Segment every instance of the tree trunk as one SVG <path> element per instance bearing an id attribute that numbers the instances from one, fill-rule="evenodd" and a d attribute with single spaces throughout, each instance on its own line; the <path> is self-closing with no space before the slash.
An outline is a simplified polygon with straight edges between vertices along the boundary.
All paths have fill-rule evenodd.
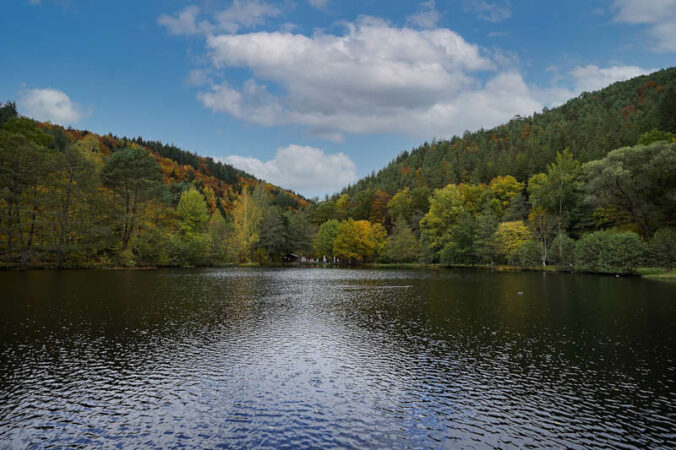
<path id="1" fill-rule="evenodd" d="M 65 243 L 66 237 L 67 232 L 69 227 L 69 212 L 71 200 L 72 187 L 68 186 L 66 193 L 66 200 L 62 211 L 62 215 L 60 229 L 58 244 L 57 255 L 57 268 L 62 268 L 63 262 L 63 247 Z"/>
<path id="2" fill-rule="evenodd" d="M 125 212 L 124 225 L 123 234 L 122 238 L 123 250 L 126 250 L 129 239 L 128 234 L 129 236 L 129 226 L 130 206 L 130 202 L 129 193 L 125 191 Z"/>
<path id="3" fill-rule="evenodd" d="M 547 245 L 546 241 L 543 241 L 542 263 L 542 267 L 546 267 L 547 253 Z"/>
<path id="4" fill-rule="evenodd" d="M 9 202 L 8 203 L 7 226 L 7 259 L 10 260 L 12 255 L 13 233 L 12 223 L 13 211 L 13 203 Z"/>
<path id="5" fill-rule="evenodd" d="M 24 265 L 26 264 L 32 252 L 33 240 L 34 235 L 36 218 L 38 209 L 37 205 L 34 205 L 31 217 L 31 222 L 30 226 L 28 239 L 28 243 L 26 247 L 22 252 L 21 260 L 21 264 Z"/>

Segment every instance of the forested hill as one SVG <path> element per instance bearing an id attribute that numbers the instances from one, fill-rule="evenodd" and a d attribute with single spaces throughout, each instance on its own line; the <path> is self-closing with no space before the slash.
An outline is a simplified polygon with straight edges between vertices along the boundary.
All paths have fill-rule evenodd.
<path id="1" fill-rule="evenodd" d="M 85 149 L 104 160 L 112 153 L 118 150 L 130 147 L 143 148 L 152 154 L 159 164 L 164 176 L 165 183 L 174 195 L 177 202 L 181 192 L 193 186 L 201 190 L 213 190 L 215 201 L 224 212 L 231 210 L 236 196 L 241 193 L 243 186 L 254 187 L 261 184 L 268 191 L 274 204 L 287 208 L 297 209 L 307 206 L 307 200 L 298 194 L 270 184 L 232 166 L 216 161 L 210 157 L 204 157 L 172 145 L 162 143 L 158 141 L 148 141 L 140 137 L 133 138 L 119 137 L 110 134 L 101 136 L 85 130 L 78 130 L 48 123 L 34 122 L 36 126 L 52 137 L 52 143 L 47 145 L 60 149 L 72 143 Z"/>
<path id="2" fill-rule="evenodd" d="M 350 197 L 353 204 L 356 200 L 373 201 L 378 190 L 391 195 L 404 188 L 424 187 L 430 189 L 439 188 L 451 183 L 486 183 L 497 176 L 511 174 L 521 181 L 527 181 L 531 175 L 544 171 L 547 165 L 553 162 L 558 151 L 568 148 L 578 161 L 585 162 L 601 158 L 613 149 L 635 144 L 642 133 L 655 128 L 676 133 L 676 66 L 623 82 L 617 82 L 599 91 L 584 93 L 559 107 L 548 109 L 529 117 L 516 117 L 506 124 L 487 130 L 466 133 L 461 137 L 424 144 L 410 152 L 405 151 L 378 173 L 366 177 L 342 191 Z"/>
<path id="3" fill-rule="evenodd" d="M 249 261 L 255 256 L 260 261 L 281 257 L 284 253 L 310 248 L 312 229 L 305 218 L 308 201 L 299 195 L 267 183 L 225 164 L 158 142 L 99 135 L 36 121 L 18 114 L 14 103 L 0 104 L 0 267 L 197 266 Z"/>
<path id="4" fill-rule="evenodd" d="M 105 155 L 113 151 L 133 145 L 142 147 L 151 152 L 160 165 L 165 176 L 165 181 L 169 186 L 171 190 L 179 194 L 192 184 L 202 191 L 205 187 L 212 188 L 222 208 L 227 211 L 231 209 L 235 198 L 242 190 L 243 186 L 254 187 L 259 185 L 264 186 L 271 196 L 275 204 L 285 208 L 289 207 L 295 209 L 305 207 L 308 203 L 305 198 L 295 193 L 270 184 L 230 165 L 219 162 L 210 157 L 205 157 L 177 147 L 157 141 L 147 141 L 140 137 L 130 138 L 124 137 L 120 138 L 112 135 L 100 136 L 89 132 L 69 129 L 65 130 L 61 127 L 49 124 L 39 124 L 45 128 L 59 129 L 75 142 L 84 139 L 91 143 Z"/>

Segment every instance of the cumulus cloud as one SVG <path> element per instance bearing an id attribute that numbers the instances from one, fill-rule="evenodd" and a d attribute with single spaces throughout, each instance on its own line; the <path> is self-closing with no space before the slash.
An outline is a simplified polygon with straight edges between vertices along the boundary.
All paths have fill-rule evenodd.
<path id="1" fill-rule="evenodd" d="M 422 28 L 434 28 L 441 17 L 440 13 L 437 10 L 435 4 L 435 0 L 428 0 L 428 1 L 421 3 L 418 10 L 415 14 L 408 16 L 406 19 L 407 24 L 413 25 Z"/>
<path id="2" fill-rule="evenodd" d="M 589 92 L 603 88 L 615 82 L 628 80 L 635 77 L 653 72 L 656 69 L 645 69 L 635 66 L 618 65 L 605 68 L 601 68 L 596 65 L 576 66 L 570 73 L 573 79 L 575 90 L 579 93 L 585 91 Z"/>
<path id="3" fill-rule="evenodd" d="M 404 133 L 417 137 L 446 137 L 471 129 L 492 127 L 519 115 L 528 115 L 547 106 L 555 106 L 584 90 L 593 90 L 649 71 L 638 67 L 618 65 L 604 68 L 592 65 L 576 68 L 545 89 L 527 84 L 518 70 L 518 59 L 513 54 L 480 48 L 448 28 L 414 29 L 407 26 L 399 27 L 378 18 L 363 16 L 353 22 L 343 22 L 343 30 L 305 35 L 291 30 L 211 34 L 206 34 L 208 69 L 201 69 L 191 74 L 189 80 L 194 85 L 202 85 L 196 97 L 207 108 L 262 126 L 302 126 L 317 136 L 340 143 L 346 134 Z M 248 79 L 236 82 L 228 77 L 234 71 L 250 74 Z M 419 13 L 434 9 L 434 2 L 422 3 Z M 561 87 L 558 83 L 565 81 L 570 87 Z"/>
<path id="4" fill-rule="evenodd" d="M 211 12 L 209 19 L 199 20 L 200 8 L 196 6 L 188 6 L 174 16 L 170 15 L 163 15 L 158 18 L 158 23 L 166 28 L 171 34 L 182 35 L 208 34 L 221 32 L 234 33 L 243 28 L 248 28 L 263 25 L 268 17 L 278 16 L 281 12 L 277 6 L 260 0 L 233 0 L 232 4 L 226 8 Z"/>
<path id="5" fill-rule="evenodd" d="M 640 24 L 645 25 L 649 27 L 649 34 L 655 39 L 657 44 L 656 49 L 661 51 L 676 52 L 676 2 L 673 0 L 614 0 L 612 7 L 615 13 L 614 20 L 619 23 Z"/>
<path id="6" fill-rule="evenodd" d="M 270 183 L 290 189 L 308 196 L 315 196 L 336 191 L 346 185 L 354 182 L 357 178 L 355 163 L 344 153 L 328 154 L 317 148 L 308 146 L 290 145 L 285 147 L 278 148 L 273 159 L 265 161 L 255 158 L 233 155 L 218 159 L 224 162 L 230 164 Z"/>
<path id="7" fill-rule="evenodd" d="M 80 120 L 84 115 L 80 112 L 78 108 L 64 92 L 54 89 L 32 89 L 24 92 L 19 98 L 17 104 L 21 113 L 35 119 L 65 125 L 73 124 Z"/>
<path id="8" fill-rule="evenodd" d="M 337 140 L 345 133 L 405 132 L 418 136 L 445 136 L 471 128 L 494 125 L 517 114 L 529 114 L 542 107 L 518 73 L 511 71 L 495 74 L 482 83 L 476 72 L 496 70 L 493 60 L 483 55 L 477 46 L 467 42 L 458 34 L 448 29 L 417 30 L 396 27 L 378 19 L 365 17 L 348 24 L 345 34 L 316 34 L 311 36 L 279 32 L 263 32 L 232 35 L 209 36 L 207 40 L 211 62 L 216 69 L 247 68 L 254 76 L 240 86 L 234 86 L 227 82 L 213 83 L 209 89 L 199 93 L 198 98 L 207 107 L 261 125 L 304 125 L 319 135 Z"/>
<path id="9" fill-rule="evenodd" d="M 495 23 L 503 21 L 511 17 L 511 3 L 507 0 L 492 1 L 484 0 L 465 0 L 464 5 L 465 11 L 470 12 L 477 16 L 478 18 L 486 21 Z"/>

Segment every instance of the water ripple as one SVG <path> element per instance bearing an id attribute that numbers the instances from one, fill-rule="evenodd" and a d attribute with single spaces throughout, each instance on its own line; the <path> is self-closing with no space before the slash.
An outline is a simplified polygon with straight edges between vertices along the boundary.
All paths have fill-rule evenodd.
<path id="1" fill-rule="evenodd" d="M 676 437 L 676 401 L 674 353 L 674 285 L 600 277 L 431 271 L 289 270 L 226 269 L 220 270 L 125 272 L 0 273 L 0 281 L 7 294 L 0 307 L 0 447 L 264 447 L 269 448 L 330 447 L 562 447 L 673 448 Z"/>

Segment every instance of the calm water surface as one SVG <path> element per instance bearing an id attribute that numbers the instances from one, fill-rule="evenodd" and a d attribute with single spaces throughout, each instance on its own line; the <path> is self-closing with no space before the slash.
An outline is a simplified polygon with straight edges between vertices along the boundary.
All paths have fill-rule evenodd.
<path id="1" fill-rule="evenodd" d="M 304 269 L 212 269 L 204 270 L 110 271 L 0 273 L 0 447 L 59 446 L 156 447 L 489 447 L 604 447 L 673 448 L 676 444 L 676 283 L 610 277 L 477 272 Z"/>

